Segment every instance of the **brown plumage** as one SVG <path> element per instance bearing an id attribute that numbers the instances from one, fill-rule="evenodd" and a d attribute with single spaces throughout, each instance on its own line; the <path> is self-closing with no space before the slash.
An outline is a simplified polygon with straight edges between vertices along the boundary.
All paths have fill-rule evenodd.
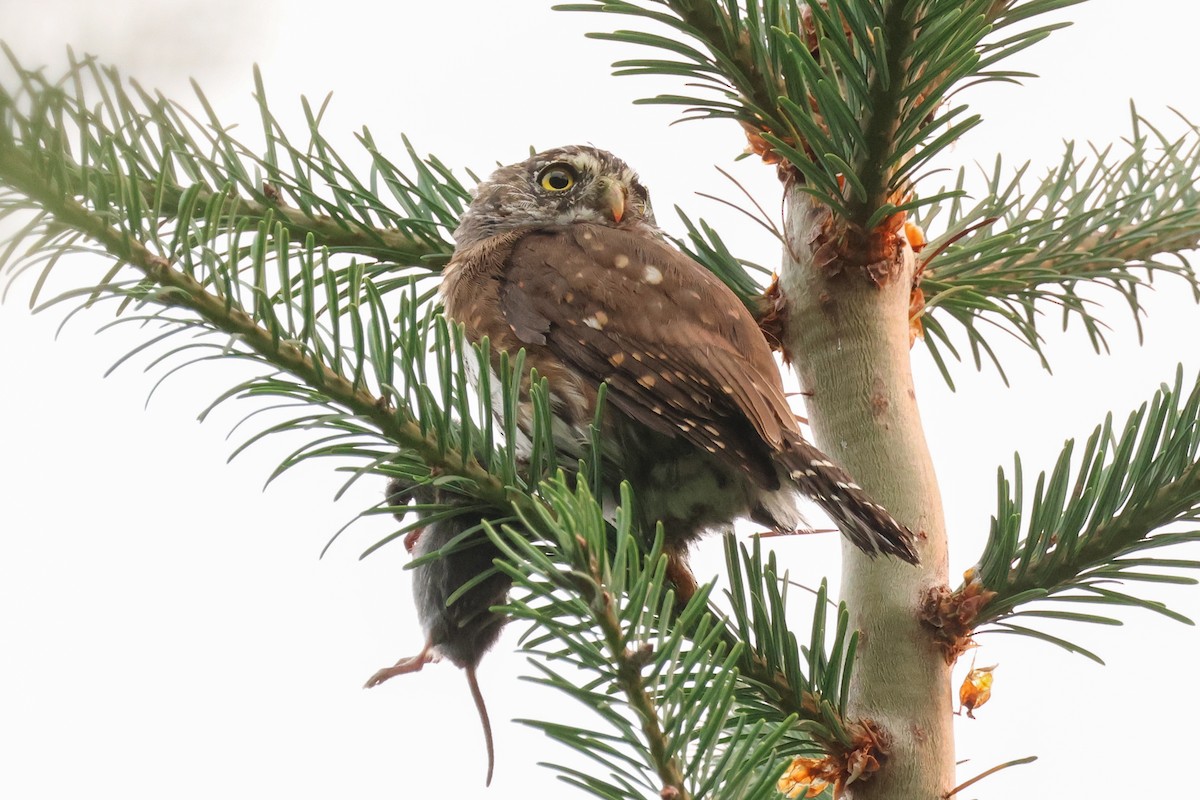
<path id="1" fill-rule="evenodd" d="M 667 243 L 654 223 L 647 194 L 630 168 L 611 154 L 589 147 L 564 147 L 499 170 L 481 187 L 455 235 L 458 246 L 441 285 L 447 317 L 462 323 L 470 341 L 490 337 L 493 352 L 527 350 L 527 363 L 549 378 L 559 452 L 582 453 L 600 382 L 609 386 L 603 439 L 609 479 L 630 481 L 646 526 L 662 520 L 670 550 L 682 556 L 689 543 L 708 529 L 728 526 L 736 517 L 749 517 L 778 530 L 792 530 L 802 522 L 794 502 L 798 492 L 821 504 L 852 542 L 870 554 L 882 552 L 916 563 L 913 536 L 822 453 L 806 442 L 788 405 L 775 361 L 751 314 L 717 277 Z"/>

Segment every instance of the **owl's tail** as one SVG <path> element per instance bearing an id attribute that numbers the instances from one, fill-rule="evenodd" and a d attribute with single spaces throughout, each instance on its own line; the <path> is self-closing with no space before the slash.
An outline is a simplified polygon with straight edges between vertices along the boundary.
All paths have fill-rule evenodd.
<path id="1" fill-rule="evenodd" d="M 915 549 L 915 537 L 909 529 L 897 522 L 885 508 L 873 501 L 848 473 L 830 461 L 825 454 L 797 436 L 784 444 L 779 459 L 801 492 L 812 499 L 826 511 L 850 541 L 871 557 L 881 553 L 894 556 L 912 564 L 918 563 L 919 559 Z"/>

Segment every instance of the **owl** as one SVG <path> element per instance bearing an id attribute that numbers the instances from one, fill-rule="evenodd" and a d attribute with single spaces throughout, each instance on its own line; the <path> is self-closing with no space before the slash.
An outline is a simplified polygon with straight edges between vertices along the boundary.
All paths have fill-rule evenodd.
<path id="1" fill-rule="evenodd" d="M 630 482 L 643 531 L 662 521 L 669 576 L 683 599 L 696 589 L 685 559 L 689 545 L 706 532 L 745 517 L 778 531 L 792 531 L 802 524 L 797 500 L 805 495 L 824 508 L 853 543 L 871 555 L 883 553 L 916 563 L 913 535 L 861 489 L 848 474 L 805 440 L 788 405 L 774 357 L 754 318 L 736 296 L 709 271 L 670 245 L 656 226 L 647 191 L 624 161 L 591 146 L 552 149 L 497 171 L 481 185 L 455 233 L 456 249 L 440 285 L 446 314 L 474 343 L 488 337 L 492 353 L 526 351 L 526 363 L 548 379 L 556 449 L 570 459 L 587 455 L 600 384 L 608 384 L 601 434 L 603 476 L 615 498 L 620 481 Z M 466 541 L 482 519 L 474 512 L 432 522 L 411 538 L 416 555 L 442 554 L 415 565 L 412 589 L 427 640 L 420 652 L 374 674 L 366 684 L 371 688 L 443 656 L 464 669 L 483 724 L 490 782 L 494 759 L 490 726 L 474 671 L 485 653 L 495 642 L 506 619 L 492 607 L 503 604 L 512 581 L 491 566 L 500 551 L 483 536 Z M 526 450 L 532 412 L 527 391 L 518 406 Z M 390 502 L 403 517 L 406 487 L 393 483 Z M 432 489 L 412 488 L 433 493 L 422 502 L 456 502 Z"/>
<path id="2" fill-rule="evenodd" d="M 684 565 L 688 546 L 705 532 L 746 517 L 777 531 L 792 531 L 803 524 L 797 501 L 803 495 L 819 504 L 853 543 L 869 554 L 883 553 L 916 563 L 913 535 L 861 489 L 847 473 L 805 440 L 786 399 L 777 363 L 753 316 L 736 296 L 709 271 L 670 244 L 655 223 L 647 191 L 625 161 L 591 146 L 567 146 L 543 152 L 497 171 L 479 187 L 455 234 L 456 248 L 440 286 L 447 317 L 463 326 L 468 340 L 490 339 L 492 353 L 526 351 L 526 364 L 548 378 L 556 447 L 569 457 L 582 455 L 592 426 L 599 385 L 608 384 L 601 439 L 606 480 L 630 482 L 644 531 L 661 521 L 677 584 L 690 581 Z M 526 396 L 521 426 L 527 433 L 531 414 Z"/>

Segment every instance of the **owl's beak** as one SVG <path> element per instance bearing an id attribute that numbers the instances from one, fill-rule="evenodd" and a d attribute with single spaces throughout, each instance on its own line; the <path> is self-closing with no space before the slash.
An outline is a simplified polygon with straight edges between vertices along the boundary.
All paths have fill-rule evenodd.
<path id="1" fill-rule="evenodd" d="M 626 192 L 624 186 L 617 182 L 605 179 L 603 185 L 602 193 L 600 198 L 601 206 L 610 209 L 614 222 L 619 223 L 624 215 L 625 211 Z"/>

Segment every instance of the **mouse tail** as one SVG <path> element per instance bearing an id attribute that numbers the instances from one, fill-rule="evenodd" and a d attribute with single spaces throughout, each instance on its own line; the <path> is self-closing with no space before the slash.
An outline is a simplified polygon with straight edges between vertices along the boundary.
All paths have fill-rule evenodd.
<path id="1" fill-rule="evenodd" d="M 485 785 L 489 786 L 492 780 L 495 760 L 493 738 L 489 717 L 482 693 L 480 689 L 474 667 L 468 666 L 465 671 L 470 691 L 475 703 L 481 722 L 485 739 L 488 762 L 487 774 Z"/>

